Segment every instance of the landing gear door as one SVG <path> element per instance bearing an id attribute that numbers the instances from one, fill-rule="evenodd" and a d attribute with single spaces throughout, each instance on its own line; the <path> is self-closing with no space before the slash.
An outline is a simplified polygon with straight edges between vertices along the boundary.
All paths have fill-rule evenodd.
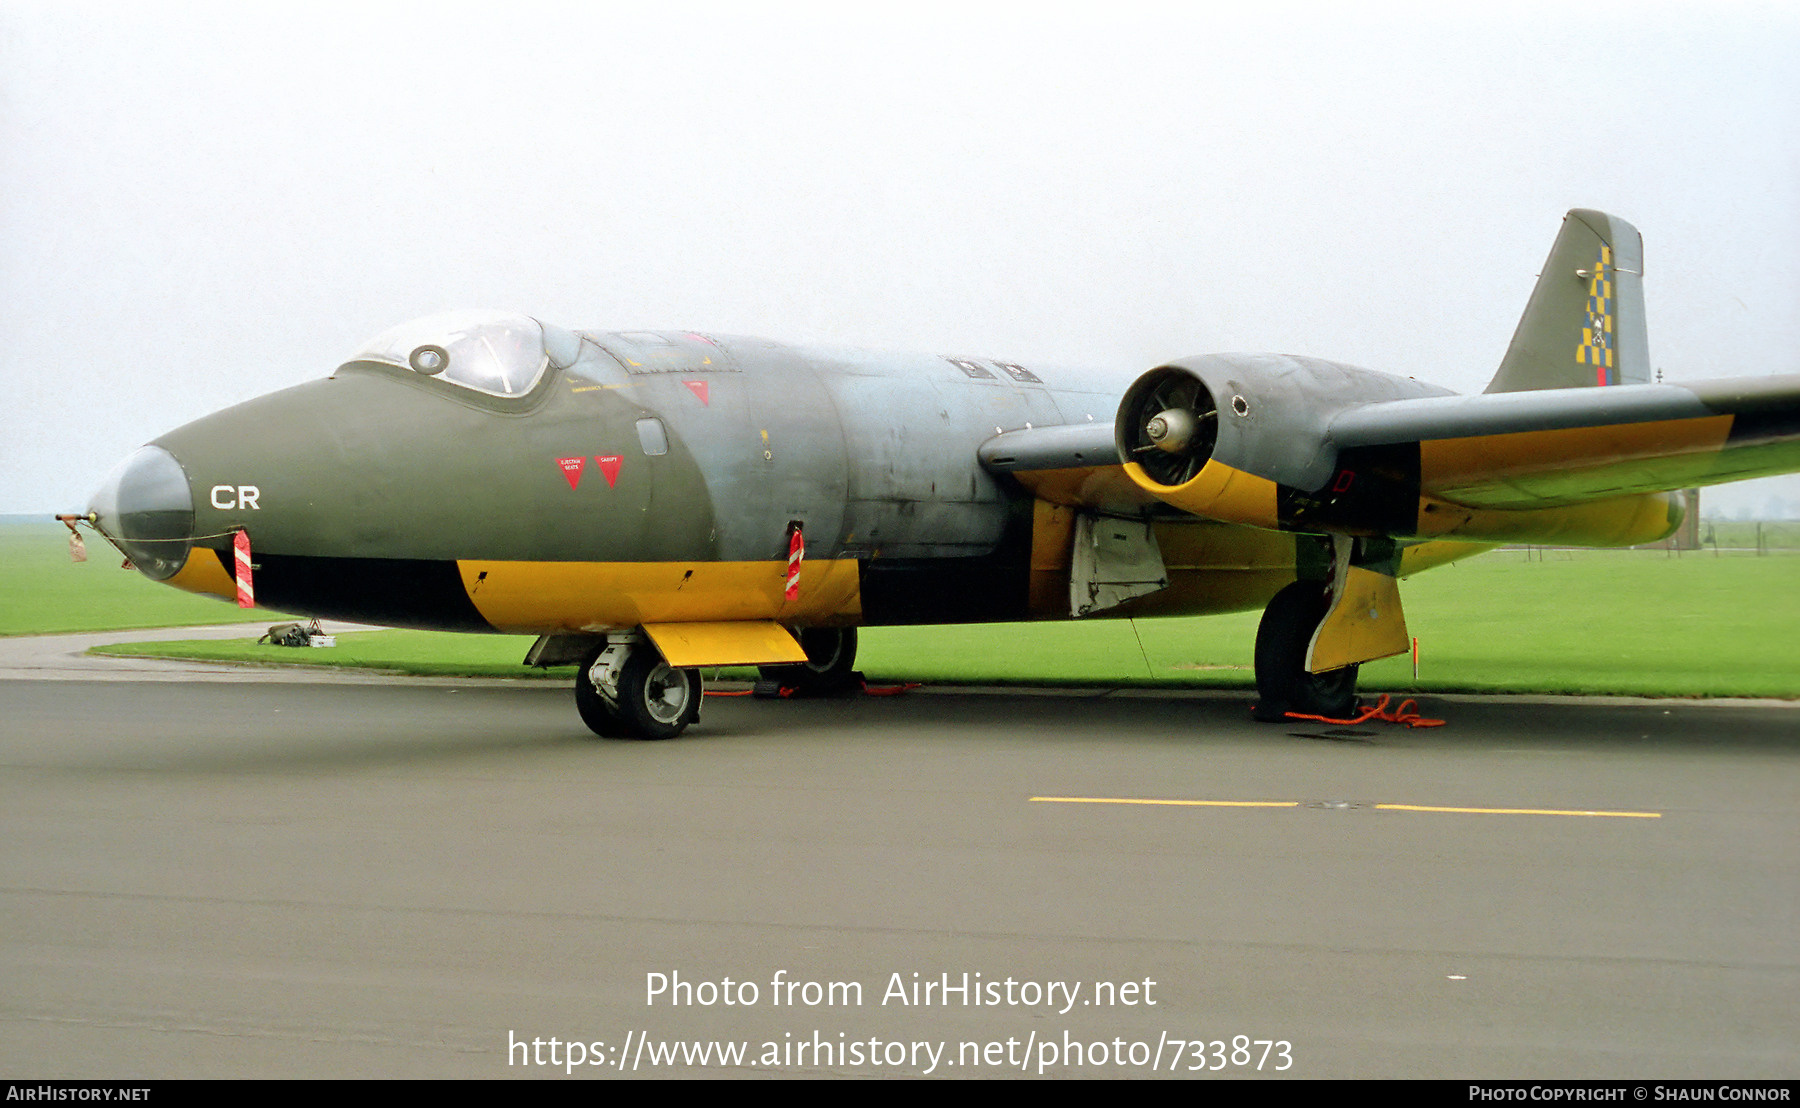
<path id="1" fill-rule="evenodd" d="M 1410 643 L 1396 578 L 1400 556 L 1396 544 L 1386 539 L 1353 539 L 1341 536 L 1334 538 L 1334 574 L 1331 605 L 1312 636 L 1306 658 L 1306 671 L 1317 674 L 1406 652 Z"/>
<path id="2" fill-rule="evenodd" d="M 1135 597 L 1165 589 L 1170 582 L 1152 526 L 1148 521 L 1115 519 L 1082 512 L 1075 520 L 1070 582 L 1070 611 L 1075 618 L 1111 608 Z"/>

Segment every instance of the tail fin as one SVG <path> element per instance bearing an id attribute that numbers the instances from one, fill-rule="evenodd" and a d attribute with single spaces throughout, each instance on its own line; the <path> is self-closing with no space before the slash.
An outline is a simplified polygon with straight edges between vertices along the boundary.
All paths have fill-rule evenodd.
<path id="1" fill-rule="evenodd" d="M 1644 314 L 1641 235 L 1629 222 L 1597 211 L 1579 209 L 1568 212 L 1502 363 L 1485 391 L 1492 393 L 1650 382 L 1651 377 Z"/>

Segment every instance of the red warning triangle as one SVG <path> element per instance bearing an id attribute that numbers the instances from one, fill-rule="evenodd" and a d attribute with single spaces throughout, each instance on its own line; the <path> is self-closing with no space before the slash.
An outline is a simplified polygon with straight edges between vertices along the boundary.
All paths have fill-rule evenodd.
<path id="1" fill-rule="evenodd" d="M 622 455 L 610 455 L 608 456 L 598 456 L 594 459 L 599 465 L 609 487 L 614 487 L 622 464 Z"/>
<path id="2" fill-rule="evenodd" d="M 586 459 L 582 457 L 565 457 L 557 460 L 571 488 L 577 489 Z"/>
<path id="3" fill-rule="evenodd" d="M 709 406 L 709 393 L 708 382 L 701 380 L 689 380 L 683 382 L 696 396 L 704 406 Z"/>

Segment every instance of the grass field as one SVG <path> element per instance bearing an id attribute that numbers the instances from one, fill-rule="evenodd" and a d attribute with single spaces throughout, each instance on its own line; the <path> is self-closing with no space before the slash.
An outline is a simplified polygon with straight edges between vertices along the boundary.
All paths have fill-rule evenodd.
<path id="1" fill-rule="evenodd" d="M 1518 550 L 1500 551 L 1411 578 L 1402 586 L 1410 630 L 1420 641 L 1421 669 L 1415 685 L 1409 658 L 1390 659 L 1363 667 L 1363 691 L 1500 691 L 1675 696 L 1800 696 L 1800 555 Z M 864 629 L 858 665 L 874 680 L 943 683 L 1043 683 L 1251 687 L 1256 612 L 1213 618 L 948 627 Z M 520 666 L 529 638 L 385 631 L 340 636 L 337 648 L 300 650 L 224 642 L 141 644 L 130 652 L 223 660 L 354 665 L 421 673 L 526 676 L 538 673 Z"/>
<path id="2" fill-rule="evenodd" d="M 271 620 L 269 612 L 243 612 L 232 603 L 188 593 L 153 582 L 136 571 L 120 570 L 121 555 L 89 529 L 82 530 L 90 560 L 84 563 L 70 562 L 67 530 L 60 524 L 47 520 L 41 523 L 0 522 L 0 635 L 35 634 L 103 630 L 122 627 L 145 628 Z"/>
<path id="3" fill-rule="evenodd" d="M 1800 520 L 1763 521 L 1703 521 L 1698 525 L 1701 542 L 1709 548 L 1713 546 L 1729 549 L 1800 550 Z"/>

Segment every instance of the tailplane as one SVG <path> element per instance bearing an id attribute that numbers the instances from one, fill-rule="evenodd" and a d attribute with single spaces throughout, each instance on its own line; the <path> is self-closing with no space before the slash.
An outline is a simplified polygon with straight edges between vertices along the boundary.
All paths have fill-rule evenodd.
<path id="1" fill-rule="evenodd" d="M 1486 393 L 1643 383 L 1651 381 L 1642 285 L 1643 257 L 1641 235 L 1631 223 L 1598 211 L 1579 209 L 1568 212 L 1510 345 Z"/>

